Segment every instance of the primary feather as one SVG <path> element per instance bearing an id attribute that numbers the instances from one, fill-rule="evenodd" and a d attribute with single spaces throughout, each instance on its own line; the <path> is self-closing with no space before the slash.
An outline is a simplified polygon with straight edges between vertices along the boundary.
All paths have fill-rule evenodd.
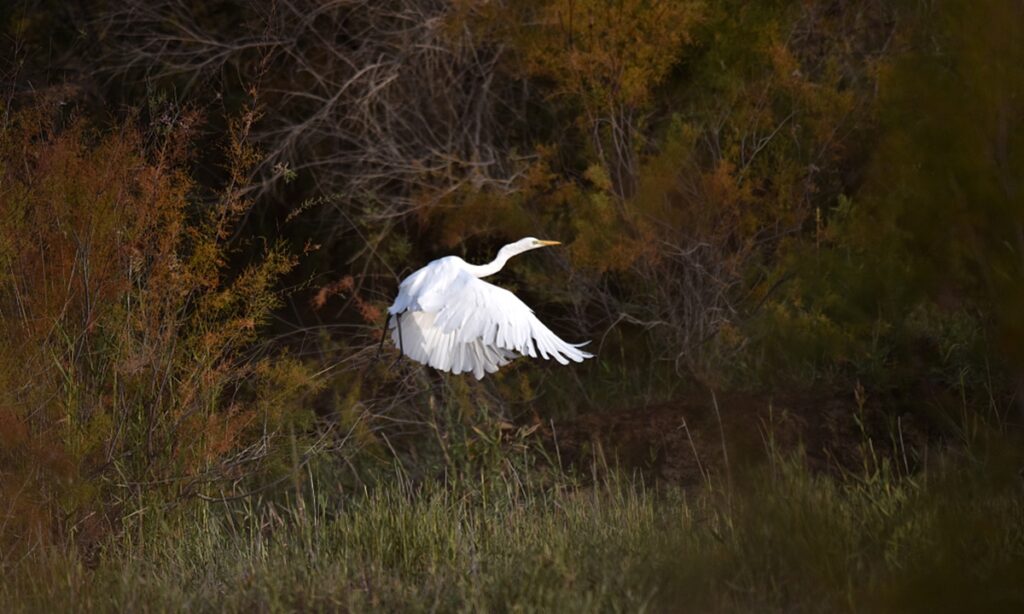
<path id="1" fill-rule="evenodd" d="M 527 238 L 502 248 L 496 260 L 487 266 L 472 265 L 453 255 L 431 262 L 402 281 L 397 298 L 389 309 L 391 338 L 407 357 L 440 370 L 455 373 L 472 372 L 478 380 L 521 355 L 554 359 L 564 365 L 570 361 L 581 362 L 592 355 L 579 349 L 583 344 L 571 344 L 558 337 L 536 317 L 531 309 L 511 292 L 479 279 L 498 271 L 509 258 L 524 251 L 553 243 Z"/>

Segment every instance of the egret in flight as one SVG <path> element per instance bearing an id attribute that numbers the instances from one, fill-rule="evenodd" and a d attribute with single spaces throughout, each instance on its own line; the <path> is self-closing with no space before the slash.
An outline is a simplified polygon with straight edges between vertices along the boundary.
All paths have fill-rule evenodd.
<path id="1" fill-rule="evenodd" d="M 447 256 L 433 261 L 401 281 L 397 298 L 388 310 L 388 326 L 393 341 L 407 357 L 436 369 L 456 374 L 472 372 L 478 380 L 487 373 L 493 373 L 518 356 L 553 358 L 565 366 L 569 361 L 580 362 L 593 356 L 579 349 L 583 344 L 570 344 L 558 337 L 534 315 L 532 310 L 511 292 L 481 280 L 500 271 L 509 259 L 526 251 L 560 243 L 528 237 L 502 247 L 493 262 L 483 265 L 473 265 L 456 256 Z"/>

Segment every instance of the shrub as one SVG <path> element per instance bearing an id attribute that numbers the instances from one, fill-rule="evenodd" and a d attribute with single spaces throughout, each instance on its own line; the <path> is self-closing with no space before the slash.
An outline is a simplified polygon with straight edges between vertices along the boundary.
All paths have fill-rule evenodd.
<path id="1" fill-rule="evenodd" d="M 212 205 L 203 205 L 186 171 L 190 139 L 199 118 L 184 113 L 144 133 L 131 120 L 101 131 L 80 120 L 60 121 L 57 105 L 44 101 L 9 114 L 0 142 L 0 333 L 5 343 L 0 370 L 0 547 L 24 547 L 35 541 L 77 535 L 86 543 L 119 526 L 127 513 L 142 512 L 143 501 L 167 504 L 212 489 L 222 480 L 241 478 L 267 461 L 285 425 L 303 415 L 294 411 L 296 397 L 313 386 L 307 373 L 289 358 L 260 355 L 256 334 L 278 301 L 275 282 L 295 261 L 280 245 L 270 246 L 258 261 L 234 273 L 228 262 L 231 230 L 250 204 L 241 196 L 247 169 L 258 156 L 245 142 L 253 112 L 238 119 L 226 154 L 229 161 L 226 186 Z"/>

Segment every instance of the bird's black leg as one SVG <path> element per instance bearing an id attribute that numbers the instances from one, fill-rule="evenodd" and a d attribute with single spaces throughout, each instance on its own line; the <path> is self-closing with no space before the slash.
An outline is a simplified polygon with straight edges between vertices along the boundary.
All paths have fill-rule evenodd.
<path id="1" fill-rule="evenodd" d="M 377 359 L 380 357 L 386 337 L 387 337 L 388 327 L 392 314 L 388 313 L 386 319 L 382 333 L 380 343 L 378 348 Z"/>
<path id="2" fill-rule="evenodd" d="M 399 336 L 399 345 L 400 355 L 404 353 L 404 345 L 402 329 L 400 319 L 401 314 L 398 314 L 397 319 L 397 325 Z"/>
<path id="3" fill-rule="evenodd" d="M 404 353 L 404 345 L 402 329 L 401 320 L 401 315 L 406 312 L 403 312 L 395 315 L 396 321 L 396 326 L 398 331 L 399 343 L 399 355 L 396 359 L 392 366 L 393 367 L 398 363 Z"/>

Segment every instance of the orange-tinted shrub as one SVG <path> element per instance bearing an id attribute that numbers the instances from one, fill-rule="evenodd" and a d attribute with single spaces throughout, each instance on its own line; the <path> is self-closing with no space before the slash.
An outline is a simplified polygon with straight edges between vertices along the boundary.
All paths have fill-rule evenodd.
<path id="1" fill-rule="evenodd" d="M 308 385 L 288 359 L 251 358 L 256 333 L 278 300 L 273 285 L 294 261 L 281 247 L 271 247 L 260 261 L 233 275 L 226 262 L 228 231 L 248 205 L 240 196 L 246 168 L 256 154 L 243 143 L 251 115 L 238 122 L 228 154 L 230 183 L 214 206 L 200 206 L 185 168 L 194 116 L 186 114 L 157 133 L 144 133 L 128 123 L 101 132 L 78 120 L 60 128 L 55 107 L 44 104 L 12 114 L 0 140 L 0 336 L 4 343 L 0 367 L 0 546 L 114 527 L 131 502 L 155 493 L 180 498 L 200 491 L 220 479 L 241 477 L 267 459 L 267 448 L 293 408 L 295 395 Z"/>

